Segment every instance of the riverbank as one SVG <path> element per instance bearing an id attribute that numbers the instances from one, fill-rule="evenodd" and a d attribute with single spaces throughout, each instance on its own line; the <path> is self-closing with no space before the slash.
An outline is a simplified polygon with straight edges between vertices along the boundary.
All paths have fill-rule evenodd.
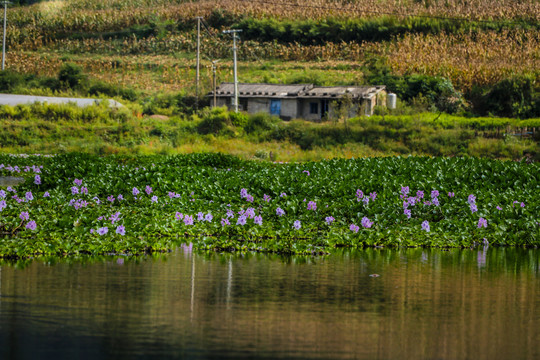
<path id="1" fill-rule="evenodd" d="M 143 116 L 133 108 L 110 109 L 105 102 L 101 105 L 79 108 L 73 105 L 37 104 L 26 106 L 0 106 L 0 153 L 34 153 L 53 154 L 75 152 L 91 153 L 101 155 L 127 154 L 148 155 L 152 154 L 171 155 L 180 153 L 221 152 L 238 156 L 244 159 L 258 159 L 276 161 L 307 161 L 340 158 L 406 155 L 449 156 L 472 156 L 499 159 L 519 160 L 526 158 L 532 161 L 540 161 L 540 119 L 521 120 L 506 118 L 469 118 L 444 114 L 427 113 L 411 114 L 390 114 L 336 121 L 331 120 L 320 123 L 298 120 L 288 122 L 263 114 L 235 114 L 222 108 L 204 109 L 192 115 L 174 116 Z"/>

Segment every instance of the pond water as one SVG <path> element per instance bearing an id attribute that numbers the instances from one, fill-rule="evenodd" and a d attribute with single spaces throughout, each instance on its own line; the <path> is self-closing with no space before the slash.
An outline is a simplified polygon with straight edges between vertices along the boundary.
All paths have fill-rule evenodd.
<path id="1" fill-rule="evenodd" d="M 169 254 L 137 258 L 112 257 L 45 261 L 41 260 L 15 264 L 0 262 L 0 359 L 159 359 L 176 358 L 199 359 L 207 358 L 310 359 L 540 359 L 540 250 L 488 248 L 443 251 L 426 249 L 344 251 L 322 257 L 284 257 L 268 255 L 197 254 L 185 246 Z"/>

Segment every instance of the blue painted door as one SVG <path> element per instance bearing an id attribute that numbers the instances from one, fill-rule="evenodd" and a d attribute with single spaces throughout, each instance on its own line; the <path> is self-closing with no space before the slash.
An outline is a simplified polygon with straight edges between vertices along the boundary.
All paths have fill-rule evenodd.
<path id="1" fill-rule="evenodd" d="M 272 99 L 270 103 L 270 114 L 273 115 L 278 115 L 279 117 L 281 110 L 281 99 Z"/>

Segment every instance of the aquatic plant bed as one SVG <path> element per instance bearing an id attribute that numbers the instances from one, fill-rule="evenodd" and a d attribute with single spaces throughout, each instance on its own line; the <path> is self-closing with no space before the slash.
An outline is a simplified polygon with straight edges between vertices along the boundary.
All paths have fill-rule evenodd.
<path id="1" fill-rule="evenodd" d="M 182 242 L 192 242 L 197 248 L 225 251 L 255 251 L 306 254 L 326 252 L 336 247 L 399 246 L 465 247 L 488 243 L 493 245 L 540 246 L 540 165 L 471 158 L 388 157 L 286 164 L 244 160 L 231 156 L 219 154 L 132 157 L 120 156 L 101 157 L 82 154 L 47 156 L 0 155 L 0 176 L 24 176 L 25 182 L 18 187 L 0 187 L 0 256 L 7 258 L 27 257 L 41 254 L 54 255 L 123 253 L 132 254 L 167 250 Z"/>

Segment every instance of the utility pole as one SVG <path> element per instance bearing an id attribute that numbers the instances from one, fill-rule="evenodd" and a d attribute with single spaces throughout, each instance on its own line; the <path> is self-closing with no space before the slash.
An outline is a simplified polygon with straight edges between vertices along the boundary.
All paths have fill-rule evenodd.
<path id="1" fill-rule="evenodd" d="M 234 74 L 234 108 L 235 112 L 238 112 L 238 89 L 237 66 L 237 44 L 236 42 L 239 38 L 237 34 L 238 33 L 242 31 L 241 29 L 232 29 L 230 30 L 224 30 L 223 33 L 229 34 L 233 34 L 233 52 Z"/>
<path id="2" fill-rule="evenodd" d="M 3 32 L 3 38 L 2 57 L 2 65 L 1 70 L 3 71 L 5 68 L 5 53 L 6 35 L 6 31 L 7 11 L 7 5 L 11 2 L 7 1 L 3 1 L 2 3 L 4 6 L 4 13 Z"/>
<path id="3" fill-rule="evenodd" d="M 219 60 L 213 60 L 212 63 L 213 81 L 213 107 L 217 107 L 217 96 L 216 91 L 217 91 L 216 72 L 216 65 Z"/>
<path id="4" fill-rule="evenodd" d="M 196 69 L 196 99 L 197 107 L 198 109 L 199 93 L 200 71 L 200 33 L 201 17 L 197 17 L 197 48 Z"/>

